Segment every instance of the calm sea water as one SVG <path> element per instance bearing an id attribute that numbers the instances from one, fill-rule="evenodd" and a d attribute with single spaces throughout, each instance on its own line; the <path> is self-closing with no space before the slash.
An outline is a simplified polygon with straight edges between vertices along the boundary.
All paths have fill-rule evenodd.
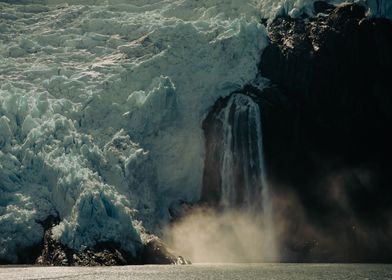
<path id="1" fill-rule="evenodd" d="M 224 280 L 253 279 L 263 280 L 264 279 L 274 280 L 319 279 L 326 279 L 330 280 L 337 279 L 392 279 L 392 265 L 374 264 L 197 264 L 189 266 L 137 266 L 115 267 L 19 267 L 12 266 L 6 267 L 0 267 L 0 280 L 25 279 L 79 279 L 84 280 L 91 279 L 95 280 L 102 279 L 164 280 L 168 279 L 172 280 L 183 279 L 189 280 L 204 279 Z"/>

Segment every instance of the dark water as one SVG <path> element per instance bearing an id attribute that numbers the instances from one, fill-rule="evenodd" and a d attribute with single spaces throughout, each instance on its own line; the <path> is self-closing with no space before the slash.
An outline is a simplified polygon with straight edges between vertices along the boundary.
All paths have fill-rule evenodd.
<path id="1" fill-rule="evenodd" d="M 392 279 L 392 265 L 374 264 L 198 264 L 189 266 L 137 266 L 115 267 L 19 267 L 12 266 L 8 267 L 0 267 L 0 280 L 25 279 L 91 279 L 95 280 L 102 279 L 107 279 L 162 280 L 187 279 L 191 280 L 202 279 L 222 279 L 226 280 L 251 279 L 264 279 L 275 280 L 298 279 L 373 279 Z"/>

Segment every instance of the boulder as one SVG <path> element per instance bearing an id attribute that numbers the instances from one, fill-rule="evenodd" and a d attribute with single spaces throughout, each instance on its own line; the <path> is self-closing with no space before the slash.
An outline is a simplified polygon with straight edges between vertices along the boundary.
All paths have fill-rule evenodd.
<path id="1" fill-rule="evenodd" d="M 181 265 L 192 264 L 189 260 L 184 259 L 182 256 L 178 256 L 160 239 L 152 235 L 151 237 L 146 243 L 141 254 L 141 262 L 144 264 L 177 264 Z"/>

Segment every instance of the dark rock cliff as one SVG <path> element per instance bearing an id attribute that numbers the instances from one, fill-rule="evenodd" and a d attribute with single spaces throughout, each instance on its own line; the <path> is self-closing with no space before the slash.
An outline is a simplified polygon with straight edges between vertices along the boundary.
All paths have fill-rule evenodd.
<path id="1" fill-rule="evenodd" d="M 142 246 L 142 248 L 138 256 L 133 256 L 121 248 L 120 244 L 113 242 L 102 242 L 98 243 L 93 247 L 86 247 L 80 250 L 74 250 L 62 244 L 52 237 L 52 228 L 60 222 L 59 216 L 50 216 L 41 223 L 45 231 L 42 242 L 34 247 L 24 251 L 24 255 L 20 255 L 20 259 L 27 264 L 35 264 L 47 266 L 111 266 L 132 265 L 155 264 L 190 264 L 190 262 L 182 257 L 175 254 L 162 240 L 155 236 L 151 235 Z"/>
<path id="2" fill-rule="evenodd" d="M 267 28 L 271 42 L 262 55 L 259 73 L 271 81 L 271 86 L 261 91 L 251 86 L 244 88 L 243 92 L 253 97 L 261 106 L 263 129 L 264 151 L 271 185 L 277 196 L 289 193 L 296 200 L 278 204 L 280 219 L 286 220 L 281 231 L 282 261 L 308 261 L 371 262 L 392 261 L 391 229 L 392 197 L 392 164 L 390 159 L 392 155 L 392 75 L 392 21 L 379 18 L 366 18 L 364 7 L 354 4 L 335 6 L 316 1 L 314 8 L 316 16 L 297 19 L 286 17 L 277 18 Z M 219 100 L 204 123 L 207 155 L 202 200 L 211 204 L 219 200 L 219 176 L 213 172 L 217 157 L 214 153 L 214 128 L 212 120 L 224 101 Z"/>
<path id="3" fill-rule="evenodd" d="M 308 228 L 291 225 L 289 232 L 284 233 L 283 241 L 292 252 L 287 257 L 295 260 L 348 261 L 392 261 L 392 247 L 387 240 L 391 237 L 390 216 L 392 201 L 391 174 L 392 166 L 390 158 L 392 154 L 392 84 L 390 80 L 392 71 L 392 22 L 385 19 L 373 19 L 365 17 L 365 8 L 359 5 L 345 5 L 334 7 L 316 2 L 315 10 L 320 12 L 315 17 L 306 19 L 278 18 L 268 27 L 271 44 L 262 55 L 260 73 L 271 80 L 279 92 L 293 103 L 292 117 L 283 116 L 291 133 L 285 139 L 285 144 L 275 142 L 278 135 L 267 126 L 274 127 L 275 122 L 266 116 L 264 121 L 267 125 L 265 145 L 266 157 L 269 163 L 271 180 L 294 191 L 304 209 L 308 222 L 315 231 L 322 233 L 307 234 Z M 289 157 L 282 159 L 282 147 Z M 293 131 L 293 118 L 296 122 Z"/>

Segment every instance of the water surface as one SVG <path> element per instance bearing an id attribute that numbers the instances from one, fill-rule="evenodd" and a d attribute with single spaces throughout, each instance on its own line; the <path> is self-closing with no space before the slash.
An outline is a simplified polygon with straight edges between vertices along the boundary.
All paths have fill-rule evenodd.
<path id="1" fill-rule="evenodd" d="M 337 279 L 392 279 L 392 265 L 376 264 L 197 264 L 189 266 L 136 266 L 114 267 L 19 267 L 12 266 L 6 267 L 0 267 L 0 279 L 5 279 L 9 280 L 18 279 L 78 279 L 87 280 L 91 279 L 95 280 L 102 279 L 165 280 L 184 279 L 188 280 L 205 279 L 223 280 L 254 279 L 262 280 L 265 279 L 273 280 L 300 279 L 326 279 L 330 280 Z"/>

